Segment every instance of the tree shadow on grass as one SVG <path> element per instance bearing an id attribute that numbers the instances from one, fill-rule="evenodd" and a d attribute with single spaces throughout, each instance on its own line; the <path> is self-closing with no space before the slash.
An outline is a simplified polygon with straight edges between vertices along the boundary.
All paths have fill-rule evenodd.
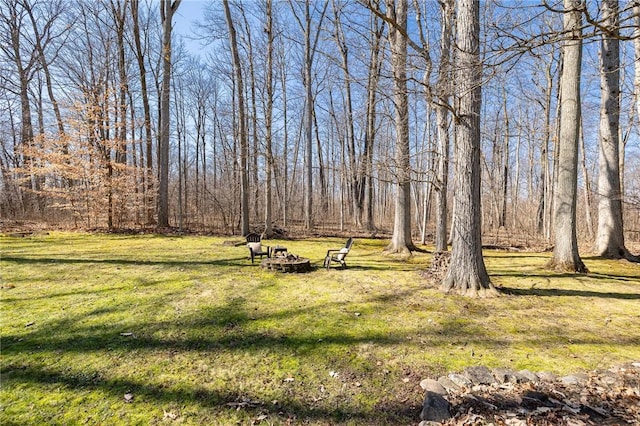
<path id="1" fill-rule="evenodd" d="M 111 264 L 123 266 L 124 265 L 151 266 L 173 266 L 177 267 L 182 266 L 196 265 L 215 266 L 239 266 L 246 265 L 246 256 L 237 257 L 225 259 L 199 260 L 191 260 L 187 261 L 171 260 L 152 261 L 148 260 L 124 259 L 103 259 L 69 258 L 64 257 L 36 258 L 9 256 L 2 256 L 3 262 L 11 262 L 19 264 L 44 264 L 48 265 L 63 264 Z"/>
<path id="2" fill-rule="evenodd" d="M 318 404 L 313 402 L 291 397 L 274 401 L 265 401 L 260 396 L 246 391 L 228 390 L 213 390 L 194 384 L 188 387 L 170 387 L 121 378 L 104 378 L 96 371 L 89 373 L 85 372 L 59 371 L 44 367 L 22 366 L 18 368 L 3 368 L 1 372 L 5 386 L 29 384 L 63 386 L 69 389 L 98 391 L 117 401 L 122 401 L 125 393 L 133 394 L 132 410 L 137 401 L 158 404 L 163 408 L 170 406 L 197 405 L 215 416 L 218 413 L 242 411 L 250 418 L 265 414 L 273 418 L 278 418 L 282 420 L 291 419 L 298 421 L 312 421 L 323 420 L 331 423 L 350 421 L 355 421 L 360 424 L 397 425 L 414 423 L 418 417 L 418 407 L 402 401 L 385 401 L 371 410 L 360 410 L 346 403 L 347 398 L 338 405 Z"/>
<path id="3" fill-rule="evenodd" d="M 347 350 L 361 343 L 381 345 L 395 345 L 407 342 L 405 335 L 391 336 L 384 333 L 365 332 L 355 335 L 346 331 L 329 331 L 318 340 L 319 334 L 304 328 L 287 333 L 267 328 L 255 330 L 250 324 L 261 319 L 285 322 L 296 320 L 298 316 L 318 318 L 317 313 L 325 310 L 323 305 L 257 314 L 247 306 L 244 297 L 231 297 L 223 306 L 200 309 L 183 319 L 138 323 L 131 329 L 104 323 L 96 325 L 86 321 L 104 314 L 112 314 L 126 308 L 104 307 L 45 323 L 38 322 L 28 334 L 3 335 L 3 353 L 13 361 L 3 363 L 1 373 L 5 386 L 22 386 L 26 384 L 62 386 L 79 390 L 97 390 L 121 402 L 125 393 L 133 393 L 135 400 L 171 405 L 193 404 L 223 416 L 225 411 L 242 410 L 250 417 L 265 414 L 285 420 L 291 418 L 300 421 L 324 420 L 332 424 L 354 421 L 358 424 L 407 424 L 415 422 L 418 414 L 417 408 L 396 395 L 379 400 L 380 407 L 360 406 L 357 401 L 341 393 L 315 402 L 310 396 L 313 390 L 307 389 L 292 394 L 282 393 L 275 405 L 267 395 L 243 387 L 241 392 L 233 381 L 225 383 L 224 389 L 209 389 L 187 378 L 174 385 L 126 378 L 106 378 L 98 371 L 84 367 L 80 369 L 68 368 L 57 370 L 55 366 L 35 366 L 29 353 L 81 353 L 158 351 L 169 354 L 195 352 L 207 353 L 215 360 L 216 355 L 233 351 L 259 355 L 263 351 L 284 356 L 311 357 L 308 361 L 328 358 L 324 351 L 337 345 Z M 132 330 L 132 334 L 121 335 L 123 330 Z M 345 314 L 343 319 L 352 319 L 351 315 Z M 325 369 L 329 366 L 319 365 L 315 368 Z"/>
<path id="4" fill-rule="evenodd" d="M 3 355 L 7 356 L 2 365 L 3 386 L 44 385 L 58 385 L 77 390 L 96 390 L 120 402 L 126 392 L 134 393 L 134 401 L 150 401 L 170 405 L 194 404 L 214 416 L 241 409 L 250 418 L 265 413 L 283 423 L 290 418 L 297 422 L 309 421 L 385 425 L 417 423 L 417 400 L 402 398 L 408 394 L 374 395 L 378 402 L 372 408 L 359 404 L 357 399 L 340 394 L 321 401 L 313 401 L 307 388 L 289 394 L 283 391 L 277 405 L 265 394 L 227 381 L 223 389 L 211 389 L 189 378 L 193 374 L 186 374 L 184 379 L 175 384 L 104 376 L 100 371 L 86 367 L 72 368 L 33 364 L 41 357 L 31 357 L 33 353 L 48 352 L 95 353 L 117 351 L 136 354 L 146 350 L 169 354 L 177 352 L 187 356 L 190 351 L 202 352 L 216 362 L 218 354 L 235 352 L 262 357 L 266 349 L 274 358 L 296 356 L 308 362 L 320 362 L 315 368 L 324 369 L 329 368 L 319 360 L 335 356 L 336 345 L 346 352 L 362 343 L 384 346 L 419 345 L 418 339 L 408 340 L 409 334 L 368 331 L 355 332 L 349 328 L 350 321 L 366 321 L 366 314 L 358 318 L 336 309 L 335 304 L 330 302 L 273 311 L 255 311 L 245 298 L 232 295 L 221 305 L 196 309 L 188 315 L 159 321 L 152 318 L 145 321 L 121 323 L 105 322 L 95 324 L 101 315 L 119 313 L 125 316 L 132 307 L 128 304 L 100 307 L 56 320 L 38 322 L 26 332 L 23 325 L 10 326 L 16 333 L 3 336 Z M 498 347 L 509 345 L 509 341 L 486 334 L 483 328 L 459 319 L 442 323 L 431 330 L 423 330 L 421 336 L 432 345 L 450 345 L 454 341 L 472 345 L 477 342 Z M 560 337 L 571 335 L 571 330 L 558 329 L 558 336 L 549 337 L 531 336 L 531 345 L 535 347 L 547 338 L 552 344 Z M 382 305 L 394 298 L 410 298 L 412 291 L 383 296 L 375 295 L 370 299 Z M 175 295 L 167 295 L 154 300 L 153 307 L 161 308 L 171 304 Z M 316 325 L 331 308 L 335 327 L 326 328 L 323 324 Z M 629 336 L 627 340 L 616 344 L 638 345 L 638 337 Z M 610 344 L 606 339 L 595 336 L 589 344 Z M 289 329 L 282 325 L 296 321 L 302 323 L 300 327 Z M 254 321 L 264 321 L 264 328 L 256 327 Z M 121 336 L 122 331 L 132 331 L 133 335 Z M 150 371 L 141 365 L 141 376 Z M 343 361 L 348 369 L 350 360 Z M 350 302 L 345 302 L 346 312 Z"/>
<path id="5" fill-rule="evenodd" d="M 502 272 L 498 271 L 494 272 L 490 271 L 490 276 L 502 277 L 525 278 L 543 278 L 548 280 L 555 279 L 572 279 L 577 281 L 592 280 L 596 281 L 599 280 L 620 281 L 640 284 L 640 277 L 632 275 L 620 274 L 609 274 L 594 272 L 590 272 L 586 274 L 570 273 L 559 273 L 549 270 L 537 269 L 525 272 L 519 271 Z"/>
<path id="6" fill-rule="evenodd" d="M 508 295 L 517 296 L 529 296 L 552 297 L 589 297 L 610 299 L 633 300 L 640 300 L 640 293 L 602 292 L 594 291 L 570 289 L 548 288 L 544 289 L 540 288 L 532 288 L 522 289 L 507 287 L 500 287 L 500 291 Z"/>

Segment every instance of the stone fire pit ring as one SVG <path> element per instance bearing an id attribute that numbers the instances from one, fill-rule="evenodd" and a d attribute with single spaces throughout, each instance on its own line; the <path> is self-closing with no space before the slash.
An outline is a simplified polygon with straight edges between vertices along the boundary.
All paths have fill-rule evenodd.
<path id="1" fill-rule="evenodd" d="M 311 271 L 311 266 L 310 259 L 290 254 L 284 256 L 276 256 L 262 260 L 261 267 L 264 269 L 281 272 L 298 273 L 302 273 Z"/>

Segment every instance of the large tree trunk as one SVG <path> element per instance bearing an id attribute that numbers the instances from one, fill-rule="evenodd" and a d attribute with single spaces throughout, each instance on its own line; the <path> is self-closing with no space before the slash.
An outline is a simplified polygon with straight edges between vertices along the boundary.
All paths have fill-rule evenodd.
<path id="1" fill-rule="evenodd" d="M 560 100 L 560 131 L 558 161 L 558 167 L 555 188 L 554 214 L 555 234 L 555 245 L 553 255 L 548 266 L 558 271 L 577 272 L 588 272 L 580 257 L 578 251 L 576 227 L 577 180 L 579 130 L 581 109 L 580 82 L 582 52 L 581 7 L 581 0 L 564 0 L 565 9 L 564 16 L 564 29 L 566 33 L 566 39 L 563 44 L 562 50 L 563 63 L 560 86 L 561 93 Z"/>
<path id="2" fill-rule="evenodd" d="M 236 94 L 238 102 L 238 136 L 240 141 L 241 179 L 241 231 L 242 235 L 246 235 L 250 232 L 248 200 L 249 186 L 249 180 L 247 164 L 248 158 L 248 136 L 246 126 L 247 125 L 244 97 L 244 88 L 242 72 L 238 49 L 236 33 L 229 6 L 228 0 L 223 0 L 224 9 L 229 32 L 230 44 L 236 83 Z"/>
<path id="3" fill-rule="evenodd" d="M 479 43 L 480 29 L 478 0 L 459 0 L 456 24 L 456 76 L 455 80 L 457 108 L 455 155 L 455 185 L 453 227 L 451 261 L 446 275 L 441 285 L 441 290 L 468 296 L 492 296 L 498 294 L 490 281 L 482 256 L 480 186 L 481 173 L 480 164 L 480 126 L 482 67 L 480 60 Z"/>
<path id="4" fill-rule="evenodd" d="M 391 59 L 393 71 L 394 91 L 396 144 L 395 151 L 395 168 L 397 188 L 393 235 L 390 243 L 385 250 L 390 253 L 409 253 L 417 248 L 412 244 L 411 233 L 411 172 L 409 139 L 407 79 L 406 67 L 407 63 L 407 41 L 405 36 L 407 25 L 407 0 L 397 0 L 397 5 L 394 0 L 386 0 L 387 16 L 394 25 L 389 26 L 389 37 L 391 48 Z"/>
<path id="5" fill-rule="evenodd" d="M 451 72 L 450 59 L 451 41 L 453 28 L 454 8 L 453 0 L 446 0 L 441 2 L 442 12 L 441 53 L 437 87 L 438 102 L 435 109 L 437 126 L 437 178 L 435 202 L 436 206 L 435 231 L 435 250 L 439 252 L 448 251 L 447 241 L 448 223 L 447 217 L 448 211 L 447 204 L 450 144 L 449 131 L 449 107 L 451 84 L 450 86 Z"/>
<path id="6" fill-rule="evenodd" d="M 159 154 L 159 167 L 158 218 L 158 227 L 166 229 L 169 225 L 169 190 L 168 192 L 169 171 L 170 111 L 170 94 L 171 72 L 172 65 L 171 60 L 172 49 L 171 44 L 172 22 L 173 15 L 180 4 L 181 0 L 161 0 L 160 7 L 163 26 L 162 64 L 163 64 L 162 84 L 160 104 L 160 128 L 158 144 Z"/>
<path id="7" fill-rule="evenodd" d="M 598 191 L 599 198 L 598 209 L 598 227 L 595 248 L 598 255 L 609 258 L 626 258 L 640 262 L 640 258 L 631 255 L 625 246 L 622 209 L 622 197 L 620 181 L 619 140 L 620 96 L 619 78 L 620 70 L 618 0 L 604 0 L 602 4 L 603 24 L 607 31 L 602 35 L 600 61 L 601 91 L 599 160 Z"/>

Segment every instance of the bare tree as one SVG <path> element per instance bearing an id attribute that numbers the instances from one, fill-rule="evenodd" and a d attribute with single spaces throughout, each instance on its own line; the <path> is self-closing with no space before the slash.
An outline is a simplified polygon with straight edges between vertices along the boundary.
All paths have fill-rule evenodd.
<path id="1" fill-rule="evenodd" d="M 358 173 L 356 153 L 354 121 L 351 80 L 349 64 L 349 46 L 344 31 L 341 19 L 342 12 L 342 7 L 336 4 L 336 0 L 332 0 L 332 7 L 334 19 L 334 37 L 341 59 L 341 66 L 344 77 L 344 84 L 346 141 L 348 168 L 348 185 L 351 195 L 350 199 L 353 203 L 354 215 L 355 222 L 358 226 L 362 226 L 363 206 L 362 199 L 358 195 Z"/>
<path id="2" fill-rule="evenodd" d="M 139 6 L 139 0 L 131 0 L 130 6 L 131 10 L 133 24 L 132 33 L 135 49 L 135 55 L 138 66 L 140 82 L 140 95 L 142 99 L 143 106 L 145 150 L 146 169 L 144 174 L 146 195 L 145 199 L 146 209 L 146 223 L 149 224 L 153 223 L 154 176 L 153 171 L 152 139 L 151 111 L 147 86 L 147 72 L 145 62 L 145 51 L 143 50 L 142 37 L 140 29 Z"/>
<path id="3" fill-rule="evenodd" d="M 325 0 L 320 4 L 313 7 L 319 7 L 319 13 L 317 25 L 313 25 L 312 3 L 311 0 L 305 0 L 302 6 L 303 10 L 303 15 L 301 18 L 296 11 L 291 0 L 291 10 L 303 33 L 304 37 L 303 81 L 305 89 L 304 133 L 305 139 L 305 182 L 304 221 L 306 229 L 313 229 L 313 139 L 312 134 L 313 126 L 313 108 L 312 72 L 315 55 L 321 31 L 322 23 L 324 19 L 329 2 Z"/>
<path id="4" fill-rule="evenodd" d="M 437 156 L 436 195 L 435 199 L 436 207 L 435 251 L 447 251 L 447 235 L 448 227 L 447 214 L 447 203 L 449 165 L 449 112 L 451 71 L 450 56 L 453 27 L 454 9 L 454 0 L 441 0 L 440 4 L 442 11 L 442 22 L 440 63 L 436 88 L 437 99 L 436 106 L 437 136 Z"/>
<path id="5" fill-rule="evenodd" d="M 248 183 L 249 179 L 247 166 L 248 154 L 248 135 L 246 127 L 247 124 L 244 95 L 244 88 L 242 70 L 238 49 L 237 37 L 230 10 L 228 0 L 223 0 L 225 15 L 229 32 L 230 45 L 235 76 L 235 82 L 238 116 L 238 135 L 240 143 L 241 177 L 241 229 L 242 235 L 247 235 L 250 231 L 249 226 L 248 191 L 249 193 Z"/>
<path id="6" fill-rule="evenodd" d="M 620 103 L 620 84 L 619 9 L 618 0 L 603 0 L 602 5 L 603 20 L 602 25 L 605 31 L 602 35 L 600 56 L 601 95 L 598 194 L 599 198 L 598 209 L 598 227 L 595 248 L 598 255 L 609 258 L 624 258 L 635 261 L 640 262 L 640 257 L 631 255 L 625 245 L 622 209 L 622 197 L 620 181 L 619 137 Z"/>
<path id="7" fill-rule="evenodd" d="M 171 60 L 172 48 L 171 44 L 172 40 L 173 16 L 180 4 L 182 0 L 160 0 L 160 6 L 161 18 L 163 26 L 162 57 L 163 70 L 162 77 L 162 84 L 160 104 L 160 128 L 158 141 L 159 159 L 159 183 L 158 206 L 158 227 L 165 228 L 169 226 L 169 153 L 170 131 L 170 93 L 172 64 Z"/>
<path id="8" fill-rule="evenodd" d="M 40 56 L 37 50 L 29 47 L 34 44 L 32 40 L 29 40 L 25 32 L 27 14 L 20 0 L 3 0 L 0 4 L 0 19 L 2 31 L 0 44 L 0 48 L 5 56 L 10 60 L 15 69 L 17 80 L 15 91 L 19 96 L 20 102 L 20 149 L 28 152 L 34 141 L 34 135 L 29 86 L 38 69 Z M 28 194 L 19 194 L 24 203 L 21 207 L 23 212 L 41 210 L 32 192 Z M 26 189 L 36 192 L 40 189 L 39 179 L 32 175 L 28 180 L 29 184 Z M 20 156 L 22 160 L 20 165 L 28 169 L 33 167 L 33 159 L 29 154 Z"/>
<path id="9" fill-rule="evenodd" d="M 441 284 L 441 290 L 468 296 L 492 296 L 498 294 L 488 276 L 482 254 L 480 191 L 480 124 L 482 67 L 480 59 L 480 37 L 479 0 L 459 0 L 457 9 L 455 54 L 455 85 L 456 139 L 454 152 L 455 170 L 455 186 L 451 260 L 446 275 Z"/>
<path id="10" fill-rule="evenodd" d="M 265 165 L 266 171 L 265 194 L 265 235 L 270 238 L 273 234 L 272 217 L 272 184 L 273 156 L 272 141 L 273 133 L 272 129 L 274 93 L 273 76 L 274 31 L 273 26 L 273 15 L 272 0 L 266 0 L 266 9 L 265 14 L 266 16 L 265 31 L 267 35 L 267 44 L 265 78 L 266 93 L 265 118 Z"/>
<path id="11" fill-rule="evenodd" d="M 411 239 L 411 174 L 409 132 L 409 118 L 407 84 L 407 39 L 406 35 L 408 6 L 407 0 L 386 0 L 386 17 L 395 24 L 389 26 L 389 39 L 391 50 L 391 60 L 393 72 L 395 119 L 395 170 L 397 191 L 396 196 L 393 232 L 390 244 L 384 250 L 389 253 L 409 253 L 416 248 Z"/>
<path id="12" fill-rule="evenodd" d="M 580 88 L 582 55 L 582 12 L 583 2 L 579 0 L 564 0 L 564 10 L 563 24 L 565 39 L 562 46 L 562 52 L 563 64 L 560 85 L 560 130 L 557 175 L 556 174 L 554 209 L 555 243 L 553 255 L 547 266 L 556 270 L 582 273 L 588 271 L 578 253 L 576 222 L 578 147 L 580 128 L 581 104 Z"/>

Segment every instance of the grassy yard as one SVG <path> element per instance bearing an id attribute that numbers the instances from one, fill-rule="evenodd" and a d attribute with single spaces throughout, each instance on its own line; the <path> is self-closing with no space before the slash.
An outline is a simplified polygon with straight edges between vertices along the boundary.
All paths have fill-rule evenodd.
<path id="1" fill-rule="evenodd" d="M 589 276 L 557 275 L 542 268 L 549 254 L 487 251 L 485 259 L 494 284 L 502 289 L 503 297 L 479 300 L 444 295 L 421 276 L 431 257 L 421 253 L 407 260 L 380 254 L 387 241 L 357 239 L 348 259 L 349 269 L 316 270 L 305 274 L 283 274 L 266 271 L 247 260 L 248 249 L 223 244 L 226 238 L 143 235 L 134 236 L 55 233 L 23 238 L 1 236 L 1 354 L 0 425 L 135 424 L 309 424 L 396 425 L 417 424 L 422 396 L 419 380 L 473 365 L 566 373 L 607 367 L 640 358 L 640 265 L 584 257 Z M 320 265 L 327 248 L 340 248 L 343 239 L 311 239 L 295 241 L 274 241 Z"/>

